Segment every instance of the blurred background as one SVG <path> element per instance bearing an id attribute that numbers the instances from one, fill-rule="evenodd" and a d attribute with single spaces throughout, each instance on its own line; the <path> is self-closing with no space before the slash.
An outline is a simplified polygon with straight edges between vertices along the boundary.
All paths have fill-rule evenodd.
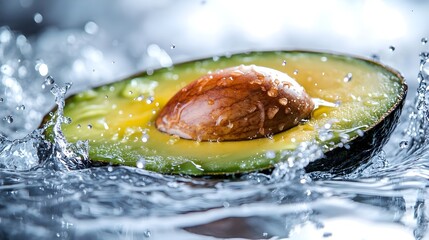
<path id="1" fill-rule="evenodd" d="M 428 1 L 386 1 L 380 0 L 346 1 L 334 0 L 320 1 L 314 0 L 292 1 L 203 0 L 181 1 L 165 0 L 151 1 L 119 0 L 106 2 L 101 0 L 77 1 L 20 0 L 14 1 L 0 0 L 0 63 L 4 72 L 9 73 L 0 86 L 0 97 L 5 98 L 13 97 L 5 104 L 8 108 L 2 110 L 10 111 L 21 105 L 26 105 L 28 122 L 9 124 L 10 130 L 4 130 L 3 134 L 11 136 L 21 136 L 36 127 L 41 118 L 55 103 L 51 100 L 45 100 L 47 90 L 40 88 L 45 76 L 53 76 L 57 82 L 72 82 L 73 86 L 69 94 L 104 83 L 114 81 L 140 71 L 169 65 L 182 61 L 246 51 L 301 49 L 316 50 L 345 53 L 374 59 L 398 69 L 407 78 L 412 90 L 416 85 L 415 79 L 418 71 L 419 53 L 428 47 L 429 28 L 427 24 Z M 26 92 L 29 98 L 15 99 L 13 98 Z M 13 114 L 18 115 L 23 113 L 16 110 Z M 27 71 L 19 71 L 21 65 Z M 17 63 L 21 58 L 27 61 Z M 3 116 L 8 117 L 8 113 L 4 111 Z"/>

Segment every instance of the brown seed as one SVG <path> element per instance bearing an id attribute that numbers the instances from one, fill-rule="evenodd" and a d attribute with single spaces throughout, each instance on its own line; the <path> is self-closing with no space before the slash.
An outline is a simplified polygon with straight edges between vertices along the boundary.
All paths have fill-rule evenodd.
<path id="1" fill-rule="evenodd" d="M 173 96 L 160 112 L 155 122 L 158 130 L 187 139 L 193 139 L 199 141 L 210 141 L 243 140 L 262 137 L 275 134 L 295 126 L 302 120 L 309 118 L 314 107 L 313 103 L 302 87 L 286 74 L 273 69 L 256 66 L 243 66 L 224 69 L 203 76 L 185 87 L 186 91 L 180 91 Z"/>

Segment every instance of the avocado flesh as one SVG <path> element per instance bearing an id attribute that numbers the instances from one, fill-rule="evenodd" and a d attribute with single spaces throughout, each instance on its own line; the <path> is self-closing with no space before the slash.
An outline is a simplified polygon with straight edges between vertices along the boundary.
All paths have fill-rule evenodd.
<path id="1" fill-rule="evenodd" d="M 240 54 L 214 59 L 207 59 L 178 64 L 172 67 L 156 70 L 151 74 L 143 73 L 135 75 L 122 81 L 106 85 L 74 95 L 67 99 L 63 114 L 72 119 L 72 123 L 63 125 L 63 132 L 69 141 L 89 140 L 89 158 L 94 161 L 133 166 L 142 166 L 148 170 L 164 173 L 179 173 L 195 175 L 205 175 L 239 173 L 269 168 L 282 159 L 287 151 L 292 151 L 303 141 L 317 141 L 322 145 L 327 155 L 339 149 L 341 145 L 352 144 L 356 139 L 362 139 L 362 134 L 372 130 L 378 126 L 402 105 L 406 92 L 406 86 L 398 73 L 373 62 L 347 56 L 324 53 L 297 51 L 287 52 L 259 52 Z M 309 121 L 270 137 L 243 141 L 203 142 L 182 139 L 161 132 L 156 129 L 154 122 L 159 111 L 174 94 L 190 82 L 211 71 L 241 65 L 239 64 L 264 66 L 285 72 L 303 86 L 310 96 L 332 103 L 339 103 L 337 107 L 322 106 L 314 111 Z M 325 140 L 319 137 L 318 131 L 329 123 L 334 134 L 333 139 Z M 384 139 L 390 132 L 397 118 L 376 138 Z M 341 144 L 339 135 L 349 135 L 350 143 Z M 350 81 L 343 80 L 349 73 L 353 74 Z M 286 61 L 286 65 L 281 64 Z"/>

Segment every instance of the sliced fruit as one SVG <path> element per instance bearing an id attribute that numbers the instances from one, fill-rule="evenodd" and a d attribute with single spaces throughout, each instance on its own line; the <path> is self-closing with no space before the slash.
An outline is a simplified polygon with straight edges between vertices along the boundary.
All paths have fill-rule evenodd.
<path id="1" fill-rule="evenodd" d="M 89 140 L 89 156 L 93 161 L 142 167 L 149 170 L 164 173 L 179 173 L 195 175 L 229 174 L 246 172 L 270 168 L 293 152 L 300 143 L 310 141 L 317 142 L 322 146 L 326 156 L 307 165 L 307 171 L 322 170 L 341 171 L 365 161 L 381 148 L 387 140 L 399 117 L 406 94 L 407 87 L 402 76 L 394 70 L 374 62 L 348 56 L 325 53 L 298 51 L 281 51 L 277 52 L 258 52 L 238 54 L 227 57 L 200 60 L 178 64 L 172 67 L 138 74 L 124 80 L 80 93 L 67 99 L 63 114 L 72 119 L 72 124 L 63 125 L 63 132 L 69 141 Z M 241 65 L 254 65 L 277 70 L 286 73 L 302 86 L 317 106 L 309 120 L 282 132 L 269 134 L 265 137 L 247 140 L 215 141 L 197 141 L 183 138 L 160 131 L 155 127 L 155 122 L 161 110 L 176 93 L 194 80 L 217 70 L 235 67 Z M 47 114 L 45 121 L 50 118 Z"/>

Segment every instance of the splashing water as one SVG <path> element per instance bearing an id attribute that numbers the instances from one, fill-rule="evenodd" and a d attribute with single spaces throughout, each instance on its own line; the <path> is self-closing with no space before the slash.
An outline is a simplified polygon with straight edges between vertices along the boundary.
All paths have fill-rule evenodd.
<path id="1" fill-rule="evenodd" d="M 0 146 L 0 239 L 210 239 L 216 238 L 291 239 L 423 239 L 427 237 L 428 213 L 424 202 L 428 197 L 429 159 L 428 142 L 429 100 L 428 81 L 429 53 L 422 53 L 418 78 L 419 85 L 415 102 L 407 104 L 400 124 L 392 139 L 380 154 L 347 175 L 339 176 L 323 172 L 306 173 L 303 169 L 308 163 L 322 156 L 321 147 L 314 143 L 303 143 L 270 173 L 252 173 L 227 179 L 197 178 L 161 175 L 144 170 L 145 158 L 139 161 L 136 168 L 117 166 L 89 167 L 87 142 L 70 144 L 62 133 L 60 126 L 74 120 L 63 117 L 64 99 L 72 84 L 61 83 L 49 75 L 59 66 L 47 64 L 47 69 L 40 71 L 41 59 L 34 59 L 32 52 L 34 48 L 28 41 L 20 40 L 8 28 L 0 28 L 1 53 L 0 59 L 1 71 L 1 85 L 5 90 L 0 111 L 2 117 L 11 116 L 14 120 L 10 123 L 1 125 Z M 40 128 L 23 137 L 11 141 L 9 136 L 23 135 L 20 128 L 32 129 L 27 123 L 41 118 L 52 103 L 45 96 L 54 96 L 57 107 L 52 119 Z M 159 46 L 150 45 L 148 51 L 162 65 L 166 62 L 169 67 L 171 60 Z M 83 32 L 95 37 L 101 30 L 99 26 L 88 21 Z M 40 90 L 33 93 L 26 92 L 24 85 L 30 82 Z M 320 137 L 330 138 L 329 125 L 320 130 Z M 50 131 L 53 141 L 44 138 L 44 131 Z M 47 77 L 42 81 L 26 81 L 25 78 L 38 79 L 43 75 Z M 148 141 L 148 135 L 143 130 L 141 141 Z M 31 112 L 35 113 L 30 120 L 23 117 Z M 71 61 L 89 62 L 86 58 L 76 59 Z M 319 102 L 332 107 L 336 104 Z M 85 82 L 75 78 L 81 85 Z"/>

